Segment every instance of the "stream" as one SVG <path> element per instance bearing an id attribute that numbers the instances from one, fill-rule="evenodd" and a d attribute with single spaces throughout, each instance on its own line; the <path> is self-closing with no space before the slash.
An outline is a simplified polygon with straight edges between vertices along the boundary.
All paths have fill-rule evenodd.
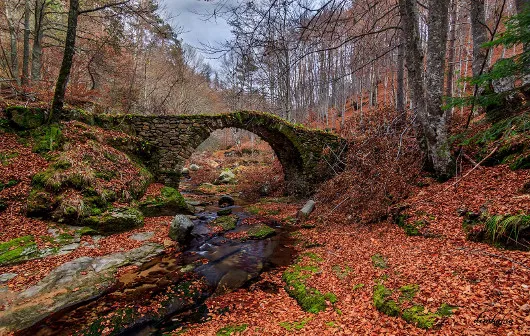
<path id="1" fill-rule="evenodd" d="M 154 258 L 137 269 L 125 273 L 120 276 L 116 285 L 98 297 L 62 310 L 50 316 L 33 326 L 16 334 L 19 335 L 100 335 L 104 333 L 114 335 L 160 335 L 190 324 L 204 322 L 208 317 L 209 312 L 204 302 L 209 297 L 222 294 L 247 286 L 259 279 L 260 274 L 276 267 L 290 265 L 296 253 L 293 247 L 293 240 L 288 229 L 271 219 L 264 217 L 257 218 L 239 206 L 229 207 L 238 218 L 236 227 L 230 230 L 218 232 L 209 225 L 218 217 L 217 212 L 220 208 L 210 205 L 195 215 L 192 239 L 181 253 L 163 254 Z M 237 239 L 251 227 L 243 222 L 247 218 L 264 224 L 274 229 L 277 234 L 264 239 Z M 275 290 L 271 284 L 266 290 Z"/>

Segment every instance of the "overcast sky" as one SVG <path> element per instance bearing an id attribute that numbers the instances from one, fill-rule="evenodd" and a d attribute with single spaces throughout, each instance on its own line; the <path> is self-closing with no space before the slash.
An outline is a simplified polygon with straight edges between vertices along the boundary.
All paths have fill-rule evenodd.
<path id="1" fill-rule="evenodd" d="M 211 1 L 199 0 L 160 0 L 161 5 L 165 8 L 166 12 L 172 17 L 171 23 L 176 28 L 180 27 L 183 32 L 180 36 L 185 43 L 197 48 L 201 48 L 201 43 L 213 45 L 220 43 L 230 38 L 230 28 L 224 19 L 218 18 L 217 20 L 211 19 L 205 22 L 205 18 L 196 13 L 211 13 L 218 6 L 220 1 L 233 1 L 231 0 L 215 0 Z M 218 67 L 218 61 L 214 60 L 206 60 L 214 66 Z M 209 56 L 205 54 L 205 59 Z"/>

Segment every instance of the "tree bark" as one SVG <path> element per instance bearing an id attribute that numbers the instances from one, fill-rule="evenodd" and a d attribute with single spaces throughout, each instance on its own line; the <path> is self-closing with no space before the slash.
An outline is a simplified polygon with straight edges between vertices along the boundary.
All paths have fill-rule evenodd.
<path id="1" fill-rule="evenodd" d="M 397 63 L 397 83 L 396 102 L 396 106 L 398 113 L 403 116 L 405 111 L 405 79 L 404 75 L 405 71 L 405 40 L 402 32 L 400 40 L 400 44 L 398 48 Z"/>
<path id="2" fill-rule="evenodd" d="M 68 22 L 66 38 L 62 63 L 61 66 L 56 84 L 52 107 L 49 117 L 50 120 L 54 119 L 58 119 L 63 109 L 66 90 L 75 52 L 75 46 L 76 34 L 79 11 L 79 0 L 70 0 L 70 4 L 68 16 Z"/>
<path id="3" fill-rule="evenodd" d="M 516 5 L 517 13 L 520 14 L 523 12 L 524 7 L 530 5 L 530 0 L 515 0 Z"/>
<path id="4" fill-rule="evenodd" d="M 23 55 L 22 78 L 22 85 L 29 85 L 29 68 L 30 46 L 29 47 L 30 39 L 30 5 L 29 0 L 25 0 L 24 23 L 24 30 L 23 51 Z"/>
<path id="5" fill-rule="evenodd" d="M 443 179 L 448 178 L 452 173 L 452 161 L 448 145 L 447 132 L 447 111 L 442 110 L 442 104 L 446 55 L 446 47 L 448 31 L 449 0 L 429 0 L 428 28 L 428 36 L 426 60 L 426 119 L 427 123 L 424 127 L 430 159 L 432 162 L 433 168 L 437 176 Z"/>
<path id="6" fill-rule="evenodd" d="M 42 42 L 44 34 L 44 20 L 46 5 L 46 0 L 35 0 L 34 23 L 34 35 L 32 51 L 31 70 L 31 78 L 33 81 L 37 81 L 41 79 L 42 57 Z"/>
<path id="7" fill-rule="evenodd" d="M 473 45 L 473 57 L 472 68 L 474 77 L 479 76 L 483 69 L 487 55 L 486 49 L 481 46 L 489 40 L 487 36 L 488 32 L 485 20 L 484 0 L 472 0 L 470 3 L 470 15 L 472 35 Z"/>
<path id="8" fill-rule="evenodd" d="M 13 78 L 18 82 L 16 83 L 20 85 L 19 71 L 18 58 L 18 33 L 16 27 L 16 20 L 12 11 L 15 8 L 11 8 L 8 2 L 5 6 L 5 11 L 7 22 L 10 40 L 10 67 Z"/>
<path id="9" fill-rule="evenodd" d="M 451 0 L 451 10 L 449 27 L 450 31 L 449 35 L 448 56 L 447 82 L 446 86 L 445 97 L 453 97 L 454 66 L 455 62 L 455 54 L 456 34 L 457 10 L 457 5 L 456 0 Z"/>
<path id="10" fill-rule="evenodd" d="M 418 122 L 416 126 L 417 136 L 420 147 L 427 156 L 426 169 L 432 169 L 438 177 L 443 178 L 450 176 L 451 172 L 452 162 L 447 142 L 446 112 L 441 109 L 444 84 L 444 78 L 446 47 L 448 28 L 448 18 L 449 0 L 443 0 L 439 1 L 429 0 L 428 29 L 428 35 L 426 58 L 426 71 L 424 71 L 424 55 L 421 45 L 419 26 L 419 18 L 416 0 L 399 0 L 399 5 L 405 39 L 406 51 L 406 59 L 413 111 Z"/>

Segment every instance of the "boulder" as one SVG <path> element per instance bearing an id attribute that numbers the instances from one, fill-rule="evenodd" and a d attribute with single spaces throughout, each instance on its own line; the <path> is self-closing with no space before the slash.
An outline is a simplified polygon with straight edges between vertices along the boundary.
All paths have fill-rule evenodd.
<path id="1" fill-rule="evenodd" d="M 259 190 L 260 196 L 269 196 L 271 191 L 271 187 L 270 183 L 267 182 L 261 186 Z"/>
<path id="2" fill-rule="evenodd" d="M 190 169 L 185 167 L 184 166 L 181 170 L 181 175 L 188 176 L 190 171 Z"/>
<path id="3" fill-rule="evenodd" d="M 24 130 L 33 129 L 37 128 L 45 124 L 46 120 L 46 114 L 45 110 L 38 108 L 28 108 L 20 106 L 13 106 L 9 107 L 5 110 L 8 117 L 13 124 L 17 127 Z"/>
<path id="4" fill-rule="evenodd" d="M 145 217 L 172 216 L 179 213 L 188 214 L 193 214 L 195 210 L 193 206 L 186 202 L 186 201 L 177 189 L 169 187 L 163 187 L 158 195 L 150 196 L 148 197 L 139 204 L 139 209 Z"/>
<path id="5" fill-rule="evenodd" d="M 313 211 L 315 207 L 315 202 L 312 200 L 308 200 L 304 206 L 299 210 L 297 214 L 297 218 L 302 219 L 306 219 Z"/>
<path id="6" fill-rule="evenodd" d="M 232 171 L 228 170 L 223 170 L 219 176 L 216 180 L 214 184 L 231 184 L 235 183 L 235 175 Z"/>
<path id="7" fill-rule="evenodd" d="M 134 229 L 142 226 L 144 217 L 138 209 L 134 208 L 115 208 L 106 212 L 100 216 L 91 216 L 83 220 L 83 225 L 89 227 L 102 233 L 112 233 L 121 232 Z"/>
<path id="8" fill-rule="evenodd" d="M 230 196 L 228 195 L 224 195 L 222 196 L 221 196 L 218 202 L 218 205 L 221 207 L 226 207 L 233 206 L 235 203 L 234 199 Z"/>
<path id="9" fill-rule="evenodd" d="M 169 237 L 180 244 L 186 244 L 189 240 L 191 236 L 191 233 L 194 227 L 194 223 L 185 215 L 180 214 L 175 216 L 170 225 L 169 232 Z"/>
<path id="10" fill-rule="evenodd" d="M 201 167 L 199 165 L 195 164 L 191 164 L 189 168 L 190 171 L 196 171 L 200 170 Z"/>

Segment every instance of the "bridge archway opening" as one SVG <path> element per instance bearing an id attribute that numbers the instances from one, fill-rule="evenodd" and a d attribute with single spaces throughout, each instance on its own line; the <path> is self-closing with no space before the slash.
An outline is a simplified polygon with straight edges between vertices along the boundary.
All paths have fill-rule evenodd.
<path id="1" fill-rule="evenodd" d="M 191 146 L 191 151 L 184 157 L 183 168 L 184 173 L 178 186 L 183 191 L 199 187 L 199 190 L 205 190 L 204 186 L 213 184 L 221 187 L 226 186 L 226 190 L 241 192 L 243 196 L 251 198 L 259 196 L 279 196 L 285 194 L 290 180 L 299 176 L 303 169 L 303 164 L 299 154 L 290 141 L 277 135 L 259 133 L 233 127 L 216 129 L 204 135 Z M 233 186 L 230 182 L 223 182 L 220 176 L 223 171 L 228 171 L 236 176 Z"/>

